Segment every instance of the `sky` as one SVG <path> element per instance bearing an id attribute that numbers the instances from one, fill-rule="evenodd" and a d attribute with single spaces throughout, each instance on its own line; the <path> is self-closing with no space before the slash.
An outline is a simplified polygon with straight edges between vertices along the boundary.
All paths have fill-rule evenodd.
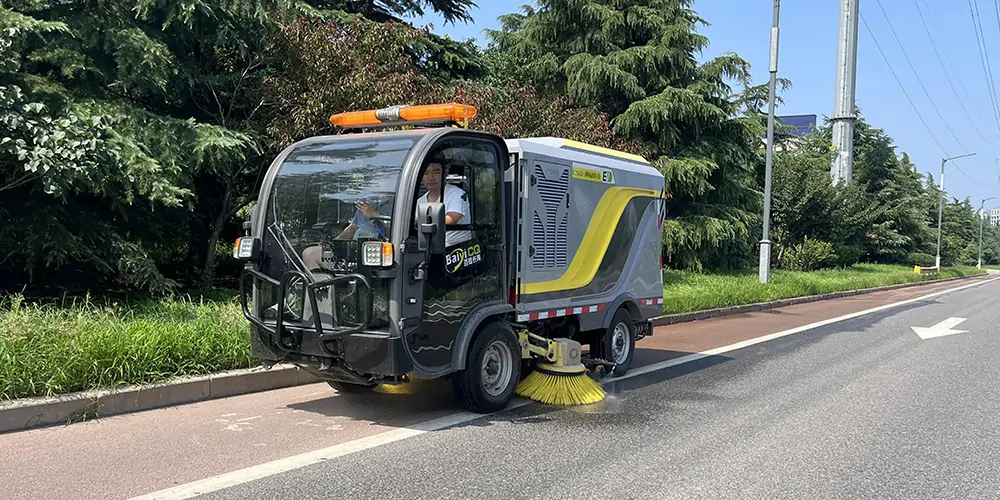
<path id="1" fill-rule="evenodd" d="M 975 156 L 949 161 L 945 172 L 945 188 L 951 198 L 970 199 L 977 209 L 983 198 L 999 197 L 985 202 L 986 210 L 1000 207 L 1000 116 L 994 112 L 994 103 L 1000 104 L 1000 87 L 991 93 L 988 81 L 1000 80 L 1000 2 L 984 0 L 861 0 L 858 40 L 856 103 L 868 123 L 883 129 L 894 139 L 898 154 L 907 153 L 920 171 L 933 174 L 939 183 L 941 158 L 972 152 Z M 777 115 L 816 114 L 821 122 L 833 114 L 840 0 L 800 0 L 781 3 L 778 76 L 790 79 L 792 86 L 781 94 L 785 103 L 777 108 Z M 772 21 L 773 0 L 695 0 L 693 9 L 710 24 L 698 29 L 711 43 L 699 57 L 702 61 L 731 51 L 750 62 L 755 81 L 768 82 L 769 33 Z M 462 39 L 474 38 L 481 47 L 488 43 L 482 30 L 498 28 L 497 16 L 517 11 L 532 0 L 476 0 L 478 6 L 471 11 L 476 24 L 445 25 L 440 17 L 432 13 L 413 20 L 418 25 L 431 25 L 434 32 Z M 988 57 L 983 57 L 978 36 L 982 37 Z M 979 9 L 974 17 L 971 5 Z"/>

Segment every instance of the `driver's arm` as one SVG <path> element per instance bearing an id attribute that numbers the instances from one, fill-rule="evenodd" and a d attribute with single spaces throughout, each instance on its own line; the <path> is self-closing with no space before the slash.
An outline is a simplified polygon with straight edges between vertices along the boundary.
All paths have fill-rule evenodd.
<path id="1" fill-rule="evenodd" d="M 353 238 L 354 235 L 358 228 L 356 224 L 352 222 L 352 223 L 348 225 L 345 229 L 336 236 L 335 239 L 340 240 Z"/>
<path id="2" fill-rule="evenodd" d="M 446 189 L 444 198 L 446 213 L 445 221 L 447 225 L 452 225 L 461 223 L 468 224 L 469 204 L 465 191 L 453 185 L 451 189 Z"/>

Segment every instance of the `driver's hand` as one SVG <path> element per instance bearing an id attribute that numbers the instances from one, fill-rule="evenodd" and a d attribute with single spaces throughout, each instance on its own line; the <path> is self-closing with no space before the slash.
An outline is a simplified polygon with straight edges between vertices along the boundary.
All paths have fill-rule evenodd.
<path id="1" fill-rule="evenodd" d="M 358 200 L 356 204 L 357 209 L 365 216 L 370 218 L 378 214 L 378 212 L 375 207 L 371 205 L 364 201 Z"/>

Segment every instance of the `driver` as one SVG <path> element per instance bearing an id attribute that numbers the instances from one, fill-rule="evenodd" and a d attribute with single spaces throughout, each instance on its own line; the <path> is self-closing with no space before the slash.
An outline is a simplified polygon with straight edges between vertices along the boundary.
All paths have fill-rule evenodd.
<path id="1" fill-rule="evenodd" d="M 371 219 L 376 216 L 383 215 L 391 209 L 392 198 L 380 194 L 373 204 L 365 200 L 359 200 L 355 203 L 356 211 L 349 225 L 336 236 L 336 240 L 367 238 L 374 238 L 385 237 L 381 227 L 373 223 Z M 320 269 L 322 260 L 322 245 L 313 245 L 305 249 L 302 253 L 302 260 L 308 270 Z"/>
<path id="2" fill-rule="evenodd" d="M 420 215 L 426 213 L 427 204 L 433 202 L 443 202 L 445 206 L 445 225 L 470 224 L 470 208 L 468 198 L 464 190 L 457 186 L 444 182 L 444 174 L 445 170 L 440 161 L 433 161 L 428 164 L 421 181 L 428 191 L 417 200 L 417 212 L 415 216 L 415 221 L 419 221 Z M 467 230 L 447 230 L 445 247 L 448 247 L 471 239 L 471 233 Z"/>
<path id="3" fill-rule="evenodd" d="M 391 199 L 385 196 L 379 196 L 374 205 L 365 200 L 358 200 L 356 203 L 356 212 L 350 224 L 339 234 L 334 238 L 339 240 L 346 239 L 372 238 L 385 237 L 382 228 L 372 223 L 371 219 L 377 216 L 384 215 L 391 210 Z"/>

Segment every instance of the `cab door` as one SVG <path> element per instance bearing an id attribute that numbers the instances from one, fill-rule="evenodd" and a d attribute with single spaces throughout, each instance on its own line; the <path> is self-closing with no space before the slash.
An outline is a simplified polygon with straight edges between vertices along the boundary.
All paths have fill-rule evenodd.
<path id="1" fill-rule="evenodd" d="M 414 361 L 425 373 L 437 373 L 450 367 L 457 335 L 464 322 L 478 307 L 496 303 L 506 297 L 504 280 L 506 265 L 502 213 L 502 173 L 507 157 L 496 142 L 487 136 L 479 137 L 454 134 L 443 137 L 428 153 L 427 159 L 445 159 L 443 182 L 453 187 L 442 187 L 463 195 L 468 207 L 468 214 L 456 223 L 446 225 L 446 247 L 443 255 L 431 255 L 424 284 L 420 326 L 404 339 Z M 426 187 L 416 186 L 416 199 L 426 194 Z M 446 213 L 454 210 L 448 203 L 456 197 L 444 197 Z M 418 179 L 422 179 L 429 161 L 424 161 Z M 410 234 L 416 238 L 415 230 Z"/>

